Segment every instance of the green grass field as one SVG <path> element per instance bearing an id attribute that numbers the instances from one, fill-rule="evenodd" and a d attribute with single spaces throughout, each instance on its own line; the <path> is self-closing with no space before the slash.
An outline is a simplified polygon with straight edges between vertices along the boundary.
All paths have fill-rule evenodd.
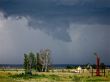
<path id="1" fill-rule="evenodd" d="M 110 74 L 107 69 L 106 74 L 106 76 L 95 76 L 95 73 L 94 76 L 91 76 L 91 73 L 87 70 L 83 71 L 85 72 L 75 73 L 71 72 L 71 70 L 66 70 L 66 69 L 62 71 L 58 71 L 57 69 L 57 71 L 47 72 L 43 73 L 45 72 L 42 72 L 38 73 L 40 72 L 35 72 L 34 70 L 33 75 L 26 75 L 24 74 L 24 70 L 18 70 L 12 69 L 14 70 L 10 69 L 12 70 L 0 70 L 0 82 L 110 82 Z"/>

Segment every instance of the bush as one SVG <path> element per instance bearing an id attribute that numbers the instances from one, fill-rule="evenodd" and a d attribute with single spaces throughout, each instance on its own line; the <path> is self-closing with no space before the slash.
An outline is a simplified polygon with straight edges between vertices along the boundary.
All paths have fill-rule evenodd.
<path id="1" fill-rule="evenodd" d="M 65 68 L 68 69 L 72 69 L 75 68 L 71 65 L 69 65 Z"/>
<path id="2" fill-rule="evenodd" d="M 78 82 L 80 82 L 81 78 L 80 76 L 74 76 L 73 79 L 73 81 Z"/>

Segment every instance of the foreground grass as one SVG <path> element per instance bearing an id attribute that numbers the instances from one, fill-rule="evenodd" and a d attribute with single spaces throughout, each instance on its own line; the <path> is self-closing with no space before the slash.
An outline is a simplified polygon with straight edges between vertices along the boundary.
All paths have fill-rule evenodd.
<path id="1" fill-rule="evenodd" d="M 57 72 L 51 73 L 53 72 L 42 73 L 44 72 L 40 73 L 36 73 L 32 75 L 26 75 L 22 72 L 18 71 L 7 71 L 3 72 L 5 71 L 0 71 L 0 82 L 110 82 L 110 74 L 107 75 L 109 76 L 102 77 L 104 76 L 100 77 L 96 77 L 96 76 L 91 77 L 90 74 L 86 73 L 86 72 L 81 74 L 73 73 Z"/>

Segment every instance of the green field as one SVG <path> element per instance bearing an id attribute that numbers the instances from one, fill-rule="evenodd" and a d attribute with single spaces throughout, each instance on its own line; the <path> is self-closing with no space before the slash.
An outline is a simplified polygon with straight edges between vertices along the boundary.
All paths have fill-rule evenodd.
<path id="1" fill-rule="evenodd" d="M 11 69 L 3 70 L 1 68 L 0 73 L 0 82 L 110 82 L 110 75 L 109 70 L 106 70 L 106 75 L 104 76 L 95 76 L 95 73 L 94 76 L 91 76 L 91 74 L 89 70 L 86 70 L 82 72 L 78 73 L 73 73 L 72 70 L 63 69 L 63 71 L 59 70 L 55 70 L 48 72 L 37 72 L 33 71 L 33 75 L 26 75 L 24 74 L 24 70 L 22 69 L 18 70 L 14 69 Z"/>

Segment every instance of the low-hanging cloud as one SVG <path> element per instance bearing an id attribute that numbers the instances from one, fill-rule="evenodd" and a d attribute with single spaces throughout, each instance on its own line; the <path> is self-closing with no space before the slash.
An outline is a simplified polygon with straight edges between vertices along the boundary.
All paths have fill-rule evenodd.
<path id="1" fill-rule="evenodd" d="M 11 17 L 5 18 L 3 14 L 1 14 L 0 17 L 0 45 L 1 43 L 0 50 L 0 63 L 11 63 L 9 64 L 16 63 L 23 63 L 23 55 L 24 53 L 28 53 L 31 50 L 36 52 L 41 49 L 44 48 L 48 48 L 52 50 L 52 55 L 53 63 L 70 63 L 74 64 L 95 63 L 95 58 L 93 55 L 94 52 L 96 52 L 100 55 L 101 59 L 101 62 L 103 62 L 107 64 L 109 64 L 110 53 L 109 48 L 110 50 L 110 29 L 110 25 L 90 24 L 86 24 L 70 23 L 68 34 L 69 34 L 71 38 L 71 42 L 64 42 L 57 40 L 55 40 L 51 37 L 45 34 L 42 30 L 44 30 L 46 33 L 46 29 L 42 28 L 44 26 L 41 26 L 41 28 L 36 30 L 30 29 L 31 30 L 27 29 L 30 28 L 31 24 L 29 27 L 29 19 L 28 19 L 25 17 L 16 17 L 18 18 Z M 40 21 L 42 20 L 36 22 L 39 23 L 42 25 L 42 23 L 44 23 L 43 25 L 45 26 L 46 21 Z M 53 30 L 55 29 L 48 30 L 52 32 L 55 31 Z M 40 28 L 40 25 L 35 23 L 35 27 L 37 24 Z M 33 26 L 34 27 L 34 24 L 32 24 Z M 62 29 L 57 28 L 60 30 Z M 66 60 L 68 61 L 65 61 Z"/>
<path id="2" fill-rule="evenodd" d="M 110 24 L 110 0 L 0 0 L 0 12 L 3 14 L 0 14 L 0 44 L 3 46 L 0 46 L 0 62 L 3 63 L 22 63 L 23 61 L 23 54 L 31 50 L 35 51 L 35 52 L 43 48 L 48 48 L 52 50 L 52 56 L 55 64 L 56 63 L 72 63 L 76 64 L 81 63 L 81 64 L 88 63 L 88 62 L 93 63 L 95 62 L 95 58 L 93 55 L 94 52 L 96 52 L 100 55 L 101 59 L 101 63 L 102 62 L 109 64 L 110 54 Z"/>
<path id="3" fill-rule="evenodd" d="M 21 16 L 30 17 L 31 19 L 29 22 L 30 27 L 35 28 L 33 29 L 38 29 L 42 30 L 49 35 L 53 36 L 53 38 L 61 40 L 67 42 L 71 42 L 71 38 L 68 32 L 68 31 L 70 27 L 70 23 L 77 23 L 82 24 L 80 23 L 91 24 L 110 24 L 110 15 L 109 17 L 110 11 L 109 12 L 110 7 L 108 2 L 110 1 L 106 0 L 107 1 L 101 0 L 99 3 L 99 0 L 94 0 L 90 1 L 86 0 L 82 1 L 83 0 L 30 0 L 10 0 L 12 1 L 6 0 L 0 0 L 0 10 L 4 12 L 6 17 L 9 16 Z"/>

